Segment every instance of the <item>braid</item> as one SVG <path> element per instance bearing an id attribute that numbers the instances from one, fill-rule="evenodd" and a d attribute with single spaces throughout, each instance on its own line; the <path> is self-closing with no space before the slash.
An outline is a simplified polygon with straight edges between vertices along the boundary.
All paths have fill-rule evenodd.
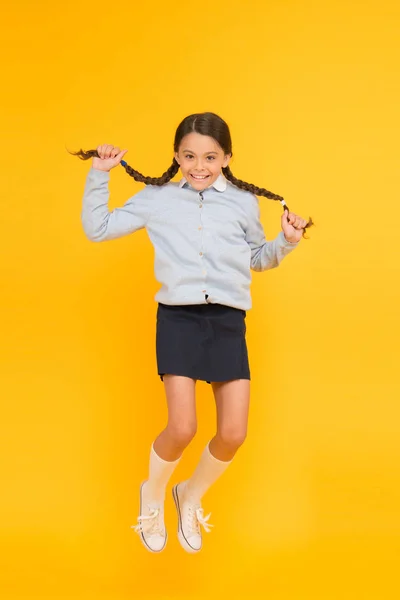
<path id="1" fill-rule="evenodd" d="M 172 164 L 167 171 L 164 172 L 161 177 L 156 178 L 144 176 L 130 166 L 124 161 L 122 159 L 121 164 L 125 169 L 127 173 L 137 181 L 150 185 L 161 186 L 167 183 L 175 176 L 179 169 L 179 165 L 174 157 Z"/>
<path id="2" fill-rule="evenodd" d="M 158 178 L 146 177 L 131 167 L 122 159 L 120 164 L 125 168 L 127 173 L 137 181 L 149 185 L 162 186 L 169 182 L 177 173 L 179 169 L 179 165 L 174 157 L 171 167 Z M 238 188 L 249 192 L 257 196 L 261 196 L 278 201 L 282 204 L 285 210 L 289 210 L 284 198 L 265 189 L 243 181 L 235 177 L 228 166 L 222 169 L 223 173 L 228 180 Z M 69 152 L 83 160 L 87 160 L 93 157 L 99 157 L 97 150 L 91 150 L 85 151 L 81 149 L 77 152 Z M 314 225 L 311 216 L 305 228 L 306 229 Z M 304 229 L 303 237 L 306 237 Z"/>
<path id="3" fill-rule="evenodd" d="M 137 181 L 149 185 L 161 186 L 167 183 L 175 176 L 179 169 L 179 165 L 174 157 L 172 164 L 167 171 L 164 172 L 161 177 L 156 178 L 144 176 L 130 166 L 122 159 L 120 164 L 125 168 L 127 173 Z M 97 150 L 91 150 L 85 151 L 81 149 L 77 152 L 69 152 L 72 154 L 77 156 L 83 160 L 87 160 L 93 157 L 99 157 Z"/>
<path id="4" fill-rule="evenodd" d="M 284 208 L 284 210 L 289 210 L 284 198 L 267 190 L 263 188 L 258 187 L 253 184 L 248 183 L 236 178 L 228 166 L 222 169 L 223 173 L 228 180 L 234 185 L 240 189 L 247 191 L 257 196 L 262 196 L 271 199 L 275 200 L 280 201 Z M 314 224 L 311 217 L 305 227 L 305 229 L 310 227 Z"/>
<path id="5" fill-rule="evenodd" d="M 229 166 L 222 169 L 224 174 L 228 180 L 240 189 L 251 192 L 255 195 L 259 196 L 263 196 L 275 200 L 284 201 L 283 197 L 275 194 L 263 188 L 260 188 L 252 184 L 243 181 L 236 178 L 232 173 Z M 287 205 L 283 202 L 285 207 Z"/>

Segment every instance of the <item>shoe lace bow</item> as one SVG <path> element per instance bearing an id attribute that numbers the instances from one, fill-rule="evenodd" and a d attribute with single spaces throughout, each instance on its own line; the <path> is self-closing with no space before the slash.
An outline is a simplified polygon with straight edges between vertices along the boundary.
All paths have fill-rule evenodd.
<path id="1" fill-rule="evenodd" d="M 161 512 L 159 508 L 150 508 L 149 506 L 150 514 L 148 515 L 140 515 L 138 518 L 138 524 L 130 526 L 138 533 L 144 532 L 148 534 L 163 534 L 163 528 L 161 520 Z"/>
<path id="2" fill-rule="evenodd" d="M 209 523 L 208 522 L 210 518 L 211 514 L 210 512 L 205 518 L 203 508 L 199 508 L 189 507 L 189 525 L 191 532 L 199 534 L 200 532 L 200 526 L 202 526 L 206 532 L 210 532 L 212 527 L 215 526 Z"/>

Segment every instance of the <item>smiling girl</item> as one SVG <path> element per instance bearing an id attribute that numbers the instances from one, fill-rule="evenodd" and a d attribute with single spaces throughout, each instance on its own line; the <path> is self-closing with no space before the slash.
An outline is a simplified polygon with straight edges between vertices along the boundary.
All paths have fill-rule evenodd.
<path id="1" fill-rule="evenodd" d="M 282 197 L 238 179 L 231 173 L 232 143 L 228 125 L 214 113 L 188 115 L 178 126 L 175 137 L 173 163 L 160 178 L 145 177 L 128 165 L 123 159 L 127 151 L 109 144 L 99 145 L 96 150 L 74 152 L 83 160 L 94 158 L 87 177 L 83 200 L 82 221 L 87 238 L 96 242 L 114 239 L 145 228 L 155 249 L 155 275 L 161 286 L 156 296 L 157 312 L 156 349 L 158 372 L 164 385 L 168 410 L 168 422 L 151 447 L 148 479 L 140 486 L 140 510 L 136 529 L 149 552 L 160 552 L 166 547 L 167 535 L 164 520 L 164 503 L 166 487 L 185 449 L 193 438 L 197 427 L 195 393 L 196 382 L 200 380 L 211 383 L 217 410 L 217 432 L 206 446 L 194 473 L 189 479 L 174 486 L 173 493 L 178 519 L 178 538 L 184 549 L 192 554 L 202 548 L 202 529 L 209 531 L 211 526 L 201 507 L 202 497 L 228 467 L 246 437 L 250 394 L 250 373 L 246 342 L 246 311 L 251 308 L 250 284 L 252 271 L 263 271 L 278 267 L 283 259 L 297 247 L 305 230 L 313 224 L 290 211 Z M 110 170 L 121 164 L 130 176 L 146 185 L 120 208 L 108 211 Z M 257 195 L 281 201 L 284 209 L 281 219 L 282 230 L 274 240 L 267 241 L 261 224 Z M 180 168 L 182 177 L 178 183 L 171 181 Z"/>

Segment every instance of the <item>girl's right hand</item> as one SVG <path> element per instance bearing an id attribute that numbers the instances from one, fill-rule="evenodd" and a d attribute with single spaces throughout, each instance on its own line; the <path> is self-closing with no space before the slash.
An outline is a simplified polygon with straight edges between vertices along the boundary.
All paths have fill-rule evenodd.
<path id="1" fill-rule="evenodd" d="M 103 144 L 96 148 L 98 154 L 100 158 L 94 157 L 92 163 L 92 168 L 103 171 L 109 171 L 113 168 L 119 165 L 122 159 L 128 150 L 126 149 L 121 151 L 119 147 L 115 147 L 111 145 Z"/>

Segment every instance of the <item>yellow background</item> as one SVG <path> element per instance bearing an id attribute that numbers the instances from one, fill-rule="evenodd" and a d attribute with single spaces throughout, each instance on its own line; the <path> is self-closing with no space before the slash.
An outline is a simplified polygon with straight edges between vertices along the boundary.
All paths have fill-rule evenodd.
<path id="1" fill-rule="evenodd" d="M 132 599 L 268 598 L 272 600 L 395 599 L 400 591 L 396 570 L 400 553 L 399 412 L 399 153 L 399 2 L 281 1 L 193 3 L 189 2 L 22 2 L 7 5 L 2 14 L 2 75 L 1 312 L 2 480 L 1 495 L 1 598 Z M 215 526 L 199 556 L 185 555 L 175 536 L 176 521 L 169 489 L 166 506 L 169 545 L 160 557 L 147 553 L 130 527 L 137 519 L 139 484 L 146 475 L 150 444 L 165 424 L 166 412 L 162 385 L 156 376 L 153 253 L 145 232 L 104 244 L 92 244 L 84 237 L 79 216 L 88 166 L 65 151 L 111 143 L 129 149 L 126 160 L 145 175 L 159 176 L 171 163 L 174 130 L 184 115 L 205 110 L 217 111 L 231 126 L 235 154 L 232 169 L 236 176 L 283 195 L 292 210 L 317 222 L 309 237 L 274 271 L 253 275 L 253 310 L 248 313 L 248 340 L 253 379 L 249 437 L 230 469 L 205 497 L 204 506 Z M 171 483 L 189 475 L 215 427 L 215 411 L 209 386 L 198 387 L 199 434 L 187 451 Z M 120 205 L 141 188 L 119 168 L 111 172 L 111 207 Z M 280 230 L 281 205 L 261 198 L 262 218 L 269 239 Z"/>

